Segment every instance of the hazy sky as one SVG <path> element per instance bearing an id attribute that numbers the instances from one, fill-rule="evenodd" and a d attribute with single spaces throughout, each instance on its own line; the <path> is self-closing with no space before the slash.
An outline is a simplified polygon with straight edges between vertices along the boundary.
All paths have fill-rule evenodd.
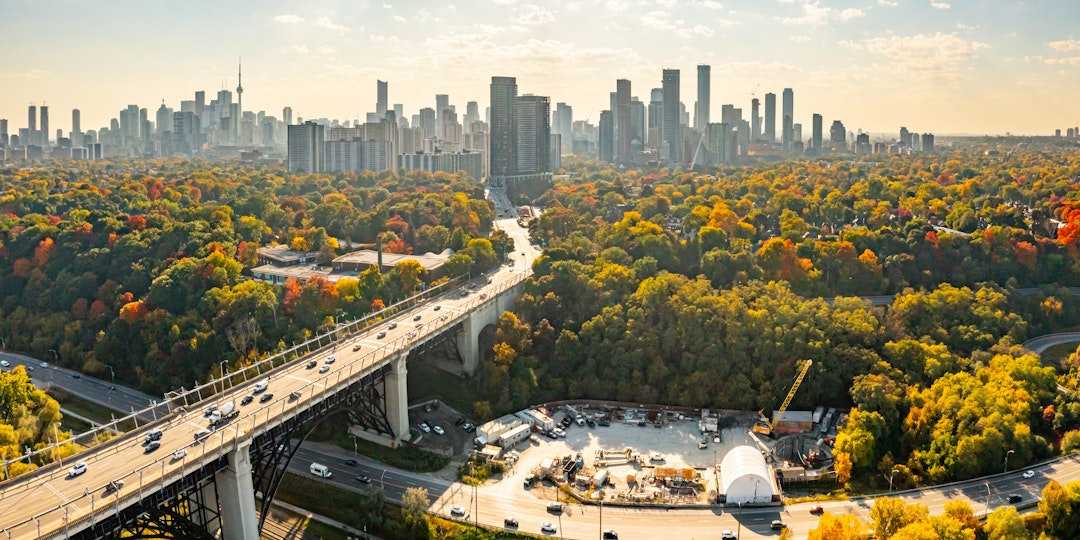
<path id="1" fill-rule="evenodd" d="M 390 103 L 404 103 L 407 117 L 434 104 L 435 93 L 447 93 L 461 115 L 469 99 L 487 105 L 491 75 L 517 76 L 519 92 L 544 95 L 573 105 L 575 118 L 597 122 L 618 77 L 632 80 L 633 95 L 648 102 L 650 88 L 659 87 L 662 67 L 682 69 L 682 98 L 692 116 L 696 92 L 696 64 L 712 65 L 712 119 L 718 121 L 721 103 L 735 103 L 748 119 L 751 95 L 778 94 L 787 86 L 795 90 L 795 117 L 808 137 L 811 113 L 823 114 L 826 126 L 838 118 L 849 128 L 891 133 L 904 126 L 915 132 L 1052 134 L 1054 129 L 1080 125 L 1080 2 L 1073 0 L 444 0 L 186 1 L 0 0 L 0 26 L 5 52 L 0 68 L 0 118 L 8 118 L 11 133 L 26 125 L 29 102 L 48 102 L 51 128 L 70 129 L 70 109 L 81 108 L 83 129 L 97 129 L 130 103 L 150 109 L 150 119 L 162 101 L 174 108 L 201 88 L 211 98 L 223 85 L 235 91 L 237 57 L 243 57 L 244 108 L 281 117 L 282 106 L 292 106 L 295 116 L 361 119 L 375 108 L 375 79 L 388 80 Z"/>

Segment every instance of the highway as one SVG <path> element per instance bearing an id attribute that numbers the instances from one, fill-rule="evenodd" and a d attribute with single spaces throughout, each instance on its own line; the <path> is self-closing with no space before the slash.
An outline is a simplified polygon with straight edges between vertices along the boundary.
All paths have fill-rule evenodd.
<path id="1" fill-rule="evenodd" d="M 9 362 L 13 367 L 19 365 L 25 366 L 34 384 L 39 388 L 55 387 L 118 412 L 123 416 L 143 410 L 161 400 L 133 389 L 118 385 L 32 358 L 18 354 L 4 352 L 0 354 L 0 358 Z M 139 412 L 138 420 L 147 422 L 156 419 L 152 411 Z M 165 411 L 163 407 L 156 411 L 160 414 Z"/>

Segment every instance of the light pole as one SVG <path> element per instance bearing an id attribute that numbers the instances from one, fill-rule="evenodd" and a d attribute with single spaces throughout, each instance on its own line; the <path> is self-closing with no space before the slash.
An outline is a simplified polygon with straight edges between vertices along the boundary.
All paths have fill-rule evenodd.
<path id="1" fill-rule="evenodd" d="M 987 490 L 986 508 L 986 512 L 988 516 L 990 512 L 990 501 L 991 493 L 989 484 L 988 482 L 984 484 Z"/>
<path id="2" fill-rule="evenodd" d="M 1004 463 L 1004 473 L 1007 473 L 1008 469 L 1008 460 L 1010 455 L 1014 453 L 1016 453 L 1012 449 L 1008 450 L 1005 456 Z"/>
<path id="3" fill-rule="evenodd" d="M 49 352 L 53 354 L 54 358 L 54 363 L 57 362 L 58 362 L 58 354 L 56 350 L 54 349 L 49 349 Z"/>
<path id="4" fill-rule="evenodd" d="M 890 473 L 889 480 L 889 491 L 891 494 L 893 487 L 893 476 L 898 469 L 894 467 L 891 471 Z"/>

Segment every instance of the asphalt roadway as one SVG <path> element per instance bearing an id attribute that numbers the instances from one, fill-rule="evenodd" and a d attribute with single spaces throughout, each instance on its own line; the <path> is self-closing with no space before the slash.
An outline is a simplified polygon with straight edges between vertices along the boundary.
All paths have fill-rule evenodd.
<path id="1" fill-rule="evenodd" d="M 152 396 L 129 388 L 96 378 L 40 360 L 14 353 L 2 352 L 0 357 L 10 363 L 12 368 L 18 365 L 25 366 L 36 387 L 44 389 L 51 387 L 59 388 L 81 398 L 118 412 L 121 418 L 139 410 L 138 418 L 142 422 L 155 420 L 155 412 L 143 410 L 160 401 Z M 163 405 L 157 414 L 166 412 Z"/>

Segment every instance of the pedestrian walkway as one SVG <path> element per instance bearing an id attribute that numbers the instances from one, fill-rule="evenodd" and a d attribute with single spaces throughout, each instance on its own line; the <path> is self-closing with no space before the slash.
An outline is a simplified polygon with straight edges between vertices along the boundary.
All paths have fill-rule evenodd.
<path id="1" fill-rule="evenodd" d="M 287 503 L 274 500 L 272 504 L 272 508 L 264 523 L 261 538 L 267 540 L 321 540 L 320 536 L 307 531 L 307 523 L 312 520 L 317 521 L 343 532 L 343 537 L 349 539 L 381 540 L 380 538 L 349 526 L 325 516 L 319 515 Z"/>

